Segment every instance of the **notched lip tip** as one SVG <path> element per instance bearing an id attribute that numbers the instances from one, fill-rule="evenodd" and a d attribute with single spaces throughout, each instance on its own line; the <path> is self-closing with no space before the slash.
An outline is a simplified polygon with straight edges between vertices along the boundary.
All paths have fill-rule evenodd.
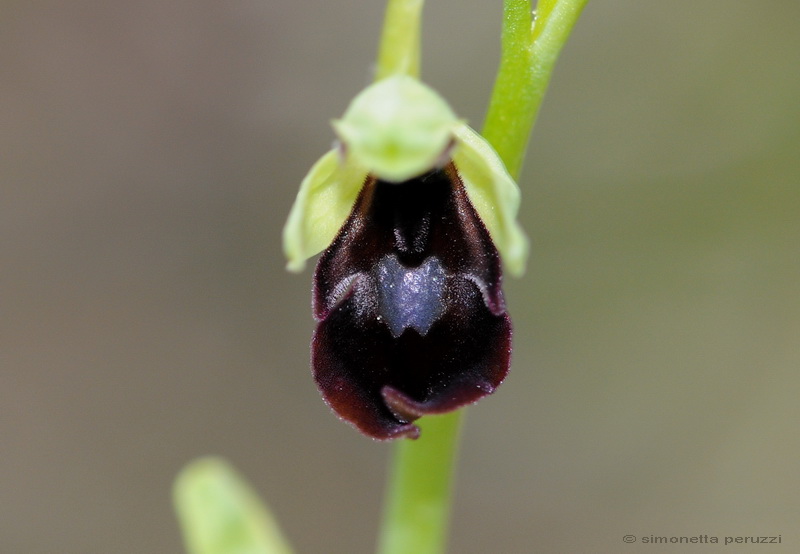
<path id="1" fill-rule="evenodd" d="M 381 395 L 387 407 L 399 421 L 409 423 L 421 417 L 427 413 L 423 405 L 415 401 L 399 390 L 391 386 L 387 385 L 381 389 Z"/>

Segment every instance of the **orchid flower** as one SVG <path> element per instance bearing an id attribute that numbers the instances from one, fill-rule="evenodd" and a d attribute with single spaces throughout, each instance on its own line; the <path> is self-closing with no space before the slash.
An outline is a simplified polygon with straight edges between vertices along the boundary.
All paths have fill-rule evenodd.
<path id="1" fill-rule="evenodd" d="M 441 96 L 412 76 L 394 75 L 371 84 L 354 99 L 342 118 L 332 123 L 340 142 L 314 165 L 302 183 L 284 230 L 284 247 L 290 270 L 301 271 L 308 258 L 322 251 L 314 276 L 313 314 L 318 323 L 312 342 L 312 372 L 324 399 L 338 416 L 375 439 L 416 438 L 420 432 L 412 421 L 424 415 L 452 411 L 493 392 L 509 371 L 511 348 L 511 325 L 501 289 L 501 260 L 512 275 L 523 273 L 528 243 L 516 219 L 519 203 L 518 187 L 491 146 L 453 113 Z"/>

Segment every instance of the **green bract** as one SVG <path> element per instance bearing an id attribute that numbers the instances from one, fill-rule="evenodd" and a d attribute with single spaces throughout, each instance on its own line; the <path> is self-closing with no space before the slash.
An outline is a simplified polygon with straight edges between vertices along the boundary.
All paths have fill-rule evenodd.
<path id="1" fill-rule="evenodd" d="M 182 470 L 175 482 L 173 495 L 175 507 L 182 528 L 186 550 L 191 554 L 290 554 L 291 550 L 281 532 L 269 509 L 261 503 L 255 493 L 230 465 L 221 459 L 203 458 L 193 462 Z"/>
<path id="2" fill-rule="evenodd" d="M 469 198 L 489 232 L 509 272 L 518 276 L 524 271 L 528 247 L 526 238 L 516 219 L 520 200 L 519 189 L 500 158 L 487 141 L 462 121 L 458 120 L 446 102 L 434 91 L 416 79 L 406 76 L 392 76 L 369 86 L 354 99 L 342 119 L 332 122 L 343 145 L 343 154 L 336 149 L 325 154 L 311 169 L 303 181 L 284 229 L 283 241 L 290 271 L 302 271 L 306 259 L 325 249 L 333 240 L 347 218 L 368 175 L 390 182 L 402 182 L 422 174 L 452 159 L 465 185 Z"/>

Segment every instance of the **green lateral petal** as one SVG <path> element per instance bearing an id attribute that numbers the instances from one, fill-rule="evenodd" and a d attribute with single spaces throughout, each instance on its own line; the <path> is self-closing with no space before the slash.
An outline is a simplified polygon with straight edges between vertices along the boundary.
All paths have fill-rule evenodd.
<path id="1" fill-rule="evenodd" d="M 338 150 L 330 150 L 311 169 L 302 182 L 296 199 L 283 230 L 283 242 L 284 252 L 288 260 L 287 269 L 294 272 L 302 272 L 306 260 L 328 247 L 348 217 L 366 177 L 366 171 L 351 163 L 342 163 Z"/>
<path id="2" fill-rule="evenodd" d="M 469 198 L 488 230 L 509 272 L 517 277 L 524 273 L 528 251 L 528 240 L 516 219 L 520 203 L 520 192 L 516 183 L 506 169 L 502 161 L 488 142 L 466 124 L 460 124 L 453 129 L 458 145 L 454 153 L 453 159 L 466 188 Z"/>

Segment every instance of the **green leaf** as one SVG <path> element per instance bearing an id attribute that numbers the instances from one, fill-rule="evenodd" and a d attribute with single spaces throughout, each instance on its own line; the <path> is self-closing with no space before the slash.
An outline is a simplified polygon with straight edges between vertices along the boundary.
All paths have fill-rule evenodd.
<path id="1" fill-rule="evenodd" d="M 291 550 L 267 507 L 260 502 L 256 495 L 230 465 L 221 459 L 209 457 L 194 461 L 182 470 L 175 481 L 173 493 L 174 506 L 182 529 L 186 549 L 189 554 L 291 554 Z"/>

